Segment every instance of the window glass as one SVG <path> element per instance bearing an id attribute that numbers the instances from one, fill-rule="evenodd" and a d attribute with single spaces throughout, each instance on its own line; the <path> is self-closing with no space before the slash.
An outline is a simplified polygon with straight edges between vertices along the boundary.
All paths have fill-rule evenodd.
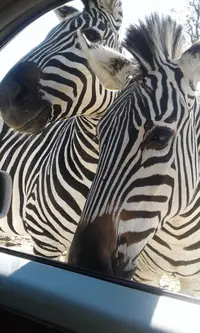
<path id="1" fill-rule="evenodd" d="M 67 262 L 70 245 L 97 167 L 99 152 L 99 143 L 102 148 L 100 152 L 101 164 L 97 172 L 104 171 L 105 175 L 98 175 L 94 188 L 99 195 L 90 194 L 89 199 L 95 202 L 86 205 L 84 219 L 91 214 L 91 227 L 75 245 L 74 250 L 84 263 L 86 256 L 102 264 L 93 263 L 92 267 L 107 273 L 111 272 L 121 277 L 132 278 L 124 267 L 134 267 L 133 280 L 177 292 L 181 292 L 198 296 L 195 283 L 199 284 L 199 252 L 200 234 L 198 226 L 199 206 L 198 202 L 199 182 L 198 146 L 199 140 L 199 120 L 195 111 L 194 99 L 191 94 L 199 80 L 199 69 L 195 61 L 199 57 L 198 53 L 194 56 L 195 75 L 186 58 L 179 62 L 180 52 L 176 49 L 176 63 L 168 69 L 168 56 L 165 63 L 161 56 L 152 71 L 145 69 L 145 61 L 151 63 L 151 55 L 146 54 L 139 67 L 147 70 L 146 82 L 144 71 L 137 74 L 138 95 L 127 96 L 121 103 L 120 109 L 114 114 L 111 107 L 108 117 L 92 113 L 81 113 L 85 106 L 92 102 L 92 89 L 86 89 L 89 96 L 70 112 L 71 96 L 77 97 L 76 86 L 81 83 L 83 88 L 86 76 L 80 74 L 83 69 L 77 54 L 73 54 L 72 48 L 66 52 L 68 58 L 64 63 L 61 43 L 74 42 L 67 34 L 61 38 L 62 29 L 54 30 L 54 45 L 44 46 L 49 48 L 43 60 L 43 50 L 36 49 L 36 53 L 41 52 L 40 60 L 41 68 L 46 66 L 45 73 L 40 82 L 46 99 L 54 105 L 54 113 L 47 116 L 54 122 L 43 127 L 42 133 L 27 134 L 9 130 L 0 117 L 0 168 L 10 173 L 13 179 L 13 202 L 8 216 L 0 221 L 0 246 L 33 254 L 33 240 L 36 254 L 42 253 L 53 260 L 59 249 L 63 253 L 59 260 Z M 120 39 L 124 38 L 128 27 L 156 11 L 160 16 L 169 14 L 175 20 L 183 25 L 183 34 L 186 40 L 184 51 L 200 38 L 200 8 L 199 1 L 155 1 L 142 0 L 136 3 L 129 0 L 122 0 L 123 10 L 123 21 L 120 31 Z M 54 11 L 50 11 L 31 24 L 13 39 L 0 53 L 0 81 L 13 65 L 45 39 L 50 30 L 58 24 L 59 20 Z M 172 46 L 173 29 L 164 31 L 163 25 L 159 24 L 163 34 L 163 39 L 158 37 L 160 48 L 164 42 L 170 54 Z M 83 29 L 90 42 L 104 40 L 96 25 L 94 30 Z M 22 102 L 27 87 L 12 96 L 20 106 Z M 81 11 L 83 7 L 81 1 L 74 1 L 69 4 Z M 181 110 L 185 110 L 185 125 L 177 120 Z M 121 116 L 123 107 L 125 114 L 132 111 L 132 120 Z M 82 257 L 77 249 L 84 242 L 85 252 Z M 65 92 L 66 81 L 70 88 L 70 100 Z M 118 243 L 118 249 L 111 249 L 113 240 Z M 131 51 L 124 50 L 124 55 L 131 59 Z M 182 83 L 181 70 L 188 79 Z M 189 109 L 194 113 L 192 117 L 186 116 Z M 110 252 L 109 258 L 105 259 L 107 247 Z M 147 54 L 151 50 L 151 42 L 148 49 L 145 45 Z M 24 68 L 25 77 L 30 70 Z M 56 57 L 52 56 L 59 45 Z M 117 220 L 118 226 L 119 235 L 115 229 Z M 175 66 L 180 66 L 175 76 Z M 105 101 L 100 100 L 99 109 Z M 104 68 L 98 72 L 100 78 Z M 68 217 L 65 225 L 63 216 Z M 135 258 L 130 259 L 134 251 Z M 151 35 L 150 26 L 147 34 Z M 39 59 L 33 54 L 32 59 Z M 169 116 L 162 114 L 169 111 Z M 139 160 L 134 160 L 134 153 Z M 98 94 L 103 96 L 100 88 Z M 139 79 L 143 80 L 143 87 Z M 118 107 L 116 102 L 114 109 Z M 138 162 L 141 166 L 138 170 Z M 124 276 L 120 275 L 123 270 Z"/>

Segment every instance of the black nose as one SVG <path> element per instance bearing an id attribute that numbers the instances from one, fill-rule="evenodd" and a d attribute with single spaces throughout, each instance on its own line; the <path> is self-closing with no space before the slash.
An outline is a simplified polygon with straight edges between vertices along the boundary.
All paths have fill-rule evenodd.
<path id="1" fill-rule="evenodd" d="M 5 83 L 11 80 L 12 82 L 12 80 L 16 82 L 20 85 L 25 86 L 29 89 L 36 87 L 40 79 L 40 70 L 37 65 L 33 62 L 26 61 L 18 64 L 13 67 L 6 75 L 3 79 L 1 83 Z"/>
<path id="2" fill-rule="evenodd" d="M 43 100 L 39 91 L 39 83 L 41 76 L 41 72 L 37 65 L 33 62 L 26 61 L 18 64 L 12 68 L 4 78 L 0 84 L 0 107 L 1 115 L 3 119 L 7 125 L 18 130 L 27 131 L 28 127 L 30 133 L 36 122 L 32 120 L 37 118 L 37 127 L 44 126 L 51 110 L 49 103 L 47 101 Z M 41 123 L 40 122 L 40 118 L 42 118 L 37 116 L 44 110 Z M 28 122 L 30 126 L 27 126 Z"/>
<path id="3" fill-rule="evenodd" d="M 130 280 L 133 277 L 136 267 L 135 263 L 131 262 L 133 263 L 130 265 L 129 262 L 132 261 L 131 258 L 124 258 L 126 257 L 122 254 L 121 254 L 116 258 L 114 254 L 112 257 L 112 265 L 113 275 L 117 277 L 126 279 Z M 127 270 L 128 263 L 130 267 L 129 270 L 128 268 Z"/>
<path id="4" fill-rule="evenodd" d="M 38 85 L 40 78 L 41 75 L 40 70 L 37 65 L 33 62 L 22 62 L 13 67 L 2 80 L 1 85 L 3 87 L 7 87 L 13 102 L 19 100 L 24 96 L 29 93 L 34 92 L 38 89 Z"/>
<path id="5" fill-rule="evenodd" d="M 91 237 L 87 238 L 88 234 L 83 231 L 80 235 L 79 233 L 75 234 L 73 241 L 71 245 L 68 257 L 68 263 L 77 267 L 106 274 L 111 276 L 113 275 L 110 258 L 102 251 L 98 245 L 98 241 L 95 237 Z"/>

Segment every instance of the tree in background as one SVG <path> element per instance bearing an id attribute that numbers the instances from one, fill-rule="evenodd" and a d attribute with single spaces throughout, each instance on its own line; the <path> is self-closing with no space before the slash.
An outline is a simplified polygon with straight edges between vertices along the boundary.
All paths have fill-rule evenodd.
<path id="1" fill-rule="evenodd" d="M 190 45 L 194 43 L 199 40 L 200 40 L 200 0 L 186 0 L 186 4 L 182 10 L 178 12 L 174 9 L 170 10 L 175 17 L 183 26 L 183 27 L 185 34 L 186 40 L 188 43 Z M 200 101 L 200 82 L 198 85 L 196 94 L 199 99 L 199 103 Z"/>
<path id="2" fill-rule="evenodd" d="M 200 39 L 200 0 L 187 0 L 184 8 L 182 12 L 176 13 L 178 12 L 174 9 L 171 10 L 173 14 L 177 15 L 178 13 L 178 18 L 179 20 L 182 24 L 183 25 L 187 40 L 191 44 L 195 42 Z"/>
<path id="3" fill-rule="evenodd" d="M 200 39 L 200 1 L 198 0 L 188 0 L 187 3 L 186 8 L 187 12 L 184 27 L 185 31 L 189 38 L 191 43 L 193 43 Z"/>

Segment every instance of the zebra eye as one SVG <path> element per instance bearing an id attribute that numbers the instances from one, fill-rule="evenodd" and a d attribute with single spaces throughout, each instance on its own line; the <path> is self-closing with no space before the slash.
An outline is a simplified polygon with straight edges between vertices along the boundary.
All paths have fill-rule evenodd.
<path id="1" fill-rule="evenodd" d="M 173 135 L 174 132 L 169 128 L 165 127 L 156 127 L 149 135 L 146 139 L 146 143 L 147 141 L 145 148 L 148 149 L 162 150 L 163 149 L 167 146 L 170 139 Z"/>
<path id="2" fill-rule="evenodd" d="M 86 28 L 88 29 L 84 29 L 83 32 L 86 37 L 89 41 L 94 42 L 94 43 L 99 41 L 101 40 L 101 36 L 99 32 L 92 28 Z"/>

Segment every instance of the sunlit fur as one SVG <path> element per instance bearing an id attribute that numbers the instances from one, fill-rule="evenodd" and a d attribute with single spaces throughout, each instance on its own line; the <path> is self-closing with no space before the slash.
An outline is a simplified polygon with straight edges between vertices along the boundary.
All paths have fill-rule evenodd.
<path id="1" fill-rule="evenodd" d="M 100 144 L 100 156 L 97 170 L 70 252 L 70 263 L 84 267 L 91 268 L 122 277 L 130 277 L 133 271 L 135 280 L 153 284 L 157 284 L 163 271 L 176 273 L 181 281 L 182 291 L 198 295 L 200 291 L 200 254 L 199 250 L 200 242 L 199 219 L 200 215 L 199 184 L 199 142 L 200 138 L 199 107 L 192 84 L 183 74 L 176 59 L 182 55 L 184 44 L 182 29 L 169 17 L 159 18 L 157 14 L 152 14 L 143 22 L 132 26 L 128 29 L 124 44 L 126 48 L 137 61 L 141 69 L 142 77 L 130 80 L 100 122 L 97 131 Z"/>
<path id="2" fill-rule="evenodd" d="M 122 13 L 120 1 L 113 8 L 113 12 L 109 11 L 102 5 L 103 1 L 89 1 L 86 9 L 73 17 L 61 23 L 50 32 L 46 39 L 23 59 L 34 60 L 40 67 L 44 73 L 41 88 L 44 92 L 46 97 L 55 105 L 60 105 L 61 109 L 57 108 L 52 120 L 62 117 L 71 117 L 70 119 L 62 120 L 47 126 L 41 135 L 34 136 L 18 133 L 7 127 L 0 117 L 0 169 L 5 170 L 12 176 L 13 184 L 13 195 L 11 207 L 7 217 L 0 220 L 0 230 L 8 235 L 12 235 L 28 233 L 32 237 L 35 253 L 50 257 L 59 257 L 68 247 L 72 239 L 92 181 L 95 173 L 98 159 L 98 147 L 96 133 L 96 126 L 100 117 L 115 96 L 103 88 L 92 73 L 79 46 L 76 34 L 77 28 L 82 29 L 92 27 L 100 33 L 103 43 L 118 48 L 119 44 L 118 33 L 122 19 Z"/>

